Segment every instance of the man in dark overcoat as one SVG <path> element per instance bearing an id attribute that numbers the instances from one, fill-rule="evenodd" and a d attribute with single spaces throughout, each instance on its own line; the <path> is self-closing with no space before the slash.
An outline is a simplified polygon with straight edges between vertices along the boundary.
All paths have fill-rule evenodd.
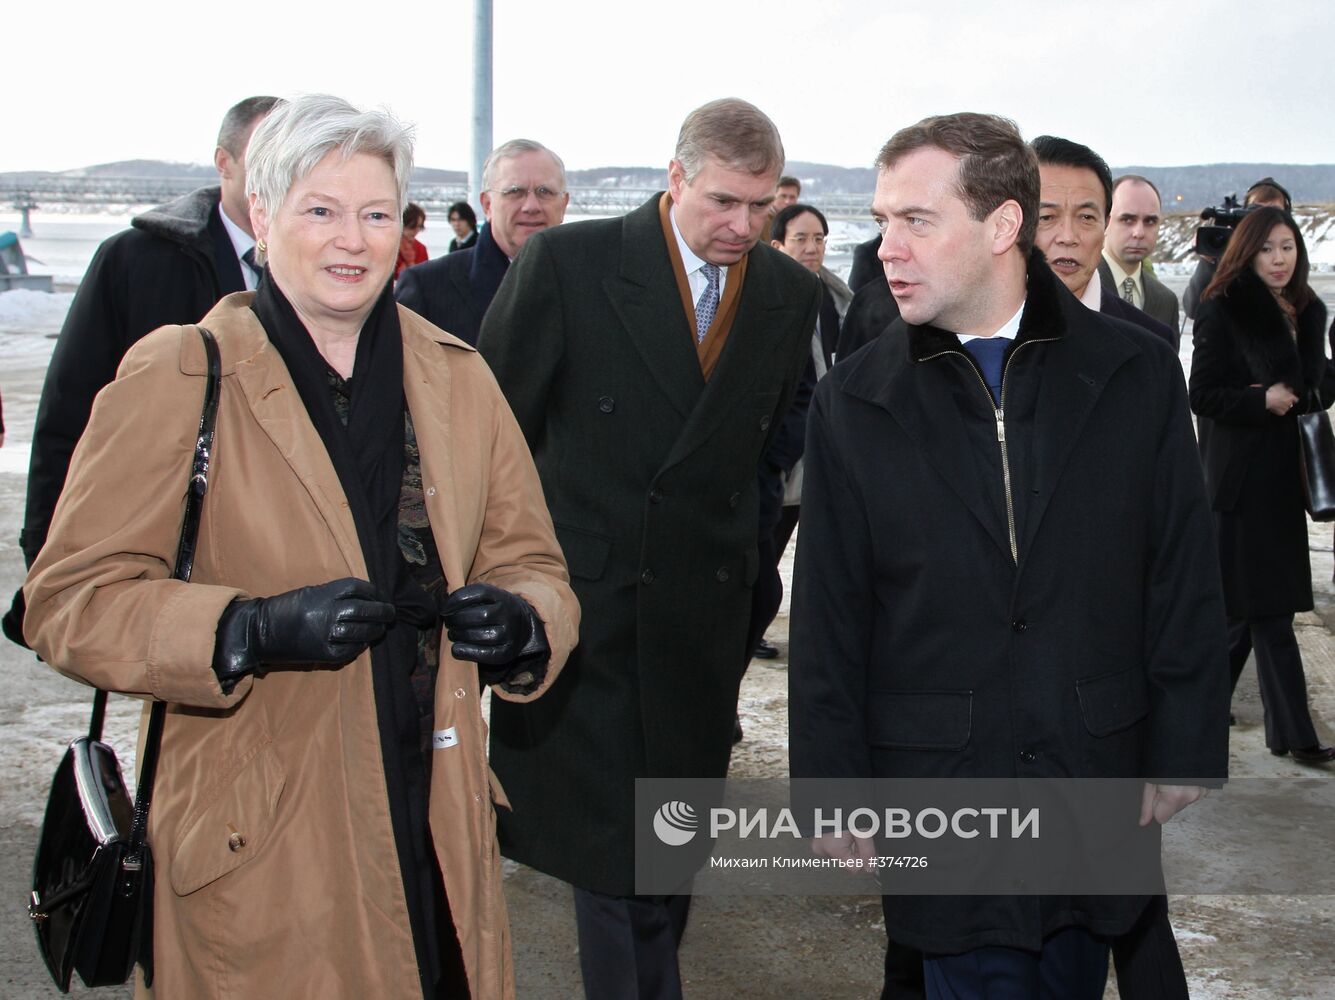
<path id="1" fill-rule="evenodd" d="M 543 700 L 516 710 L 494 703 L 491 758 L 514 809 L 499 822 L 506 855 L 573 884 L 585 991 L 590 998 L 680 995 L 676 955 L 689 896 L 635 897 L 633 805 L 636 778 L 722 778 L 727 770 L 757 562 L 757 464 L 807 362 L 821 289 L 816 275 L 759 241 L 784 161 L 779 134 L 768 117 L 748 103 L 728 98 L 705 105 L 686 117 L 668 173 L 669 190 L 623 218 L 561 226 L 534 236 L 512 266 L 484 322 L 478 346 L 498 378 L 533 452 L 586 623 L 568 671 Z"/>
<path id="2" fill-rule="evenodd" d="M 1180 366 L 1168 345 L 1150 333 L 1082 307 L 1033 248 L 1039 198 L 1038 165 L 1012 123 L 991 116 L 964 114 L 926 120 L 897 134 L 881 151 L 874 208 L 885 230 L 879 256 L 901 314 L 888 331 L 821 381 L 812 404 L 794 593 L 790 705 L 792 775 L 799 778 L 1132 778 L 1144 781 L 1140 821 L 1165 821 L 1227 774 L 1227 682 L 1224 620 L 1209 508 L 1198 469 Z M 1102 998 L 1107 968 L 1107 939 L 1127 932 L 1149 901 L 1144 896 L 896 896 L 884 900 L 889 937 L 923 951 L 927 995 L 1007 997 L 1045 995 Z M 828 857 L 869 856 L 872 842 L 835 834 L 813 842 Z"/>
<path id="3" fill-rule="evenodd" d="M 94 398 L 114 378 L 124 354 L 140 339 L 163 325 L 198 322 L 224 294 L 257 288 L 260 270 L 251 251 L 255 244 L 245 187 L 245 153 L 252 131 L 279 101 L 270 95 L 244 98 L 227 111 L 221 124 L 213 157 L 220 184 L 203 187 L 133 218 L 129 228 L 105 240 L 95 252 L 68 312 L 48 365 L 34 427 L 20 545 L 26 566 L 31 566 L 44 544 L 74 449 L 88 422 Z M 22 644 L 23 595 L 20 588 L 4 621 L 5 635 Z"/>

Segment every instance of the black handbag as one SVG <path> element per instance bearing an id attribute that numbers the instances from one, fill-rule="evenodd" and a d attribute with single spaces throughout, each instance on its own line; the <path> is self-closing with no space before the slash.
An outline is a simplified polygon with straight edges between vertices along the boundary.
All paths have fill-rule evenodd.
<path id="1" fill-rule="evenodd" d="M 1335 439 L 1328 411 L 1322 408 L 1319 395 L 1313 393 L 1314 407 L 1297 417 L 1300 442 L 1300 464 L 1306 507 L 1312 519 L 1319 522 L 1335 521 Z"/>
<path id="2" fill-rule="evenodd" d="M 138 788 L 132 805 L 114 750 L 100 739 L 108 695 L 100 689 L 95 696 L 89 734 L 72 741 L 55 774 L 39 840 L 28 912 L 34 924 L 40 951 L 59 990 L 67 993 L 74 970 L 88 987 L 123 984 L 132 976 L 136 962 L 142 966 L 146 985 L 153 980 L 152 929 L 153 859 L 145 834 L 166 708 L 164 701 L 153 702 L 142 755 Z M 191 574 L 208 475 L 221 383 L 221 365 L 216 341 L 209 331 L 199 326 L 208 361 L 204 403 L 186 497 L 185 511 L 173 577 L 187 582 Z"/>

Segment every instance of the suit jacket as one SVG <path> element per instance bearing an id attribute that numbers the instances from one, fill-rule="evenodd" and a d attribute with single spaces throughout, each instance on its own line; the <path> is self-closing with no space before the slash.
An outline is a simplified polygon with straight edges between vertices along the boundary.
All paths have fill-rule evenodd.
<path id="1" fill-rule="evenodd" d="M 1141 278 L 1144 291 L 1144 303 L 1142 311 L 1172 330 L 1175 338 L 1175 349 L 1180 338 L 1180 306 L 1176 294 L 1148 270 L 1142 266 Z M 1114 286 L 1114 279 L 1106 260 L 1101 257 L 1099 264 L 1099 273 L 1105 289 L 1111 288 L 1114 293 L 1120 295 L 1118 290 Z"/>
<path id="2" fill-rule="evenodd" d="M 808 361 L 821 286 L 814 275 L 766 244 L 752 248 L 733 326 L 711 378 L 705 382 L 665 240 L 657 196 L 625 217 L 569 224 L 539 233 L 526 243 L 487 314 L 479 344 L 530 443 L 579 602 L 590 610 L 570 669 L 541 700 L 519 710 L 493 704 L 491 758 L 515 809 L 501 820 L 502 847 L 508 856 L 581 887 L 622 896 L 634 892 L 634 782 L 637 777 L 723 777 L 727 768 L 758 557 L 757 465 Z"/>
<path id="3" fill-rule="evenodd" d="M 853 252 L 853 261 L 848 282 L 849 288 L 855 293 L 867 284 L 879 277 L 883 277 L 883 269 L 877 255 L 882 236 L 878 235 L 857 245 Z"/>
<path id="4" fill-rule="evenodd" d="M 491 235 L 489 225 L 483 225 L 476 244 L 404 270 L 394 291 L 397 300 L 435 325 L 471 345 L 476 343 L 484 316 L 509 267 L 509 260 Z"/>
<path id="5" fill-rule="evenodd" d="M 1227 684 L 1224 615 L 1210 513 L 1199 471 L 1180 363 L 1164 344 L 1137 328 L 1089 310 L 1068 294 L 1038 253 L 1030 258 L 1028 296 L 1005 376 L 1005 452 L 998 443 L 995 405 L 955 334 L 896 320 L 889 333 L 837 365 L 815 390 L 806 442 L 804 492 L 794 585 L 790 674 L 790 758 L 793 778 L 1219 778 L 1227 773 Z M 927 951 L 960 952 L 988 944 L 1037 950 L 1046 930 L 1069 923 L 1110 935 L 1124 934 L 1144 905 L 1144 897 L 899 897 L 887 918 L 892 939 Z"/>
<path id="6" fill-rule="evenodd" d="M 1116 318 L 1129 322 L 1158 336 L 1177 351 L 1180 344 L 1180 333 L 1150 316 L 1120 297 L 1110 287 L 1110 283 L 1104 279 L 1101 283 L 1100 304 L 1100 311 Z"/>

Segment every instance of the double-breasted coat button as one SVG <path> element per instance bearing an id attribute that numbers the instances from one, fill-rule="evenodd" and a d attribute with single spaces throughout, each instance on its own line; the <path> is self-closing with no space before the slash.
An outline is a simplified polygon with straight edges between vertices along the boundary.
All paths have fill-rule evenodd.
<path id="1" fill-rule="evenodd" d="M 768 415 L 764 415 L 759 422 L 759 426 L 761 430 L 767 430 L 771 423 L 771 417 Z"/>
<path id="2" fill-rule="evenodd" d="M 1029 750 L 1022 750 L 1019 754 L 1020 760 L 1026 763 L 1032 763 L 1036 758 L 1035 753 Z"/>
<path id="3" fill-rule="evenodd" d="M 233 832 L 228 839 L 228 846 L 230 851 L 237 852 L 244 848 L 247 842 L 245 836 L 238 832 Z"/>
<path id="4" fill-rule="evenodd" d="M 728 500 L 728 504 L 730 508 L 736 508 L 740 502 L 741 494 L 739 493 L 733 493 Z"/>
<path id="5" fill-rule="evenodd" d="M 657 504 L 661 502 L 663 498 L 663 494 L 659 488 L 652 488 L 649 494 L 649 499 L 651 503 Z"/>
<path id="6" fill-rule="evenodd" d="M 608 396 L 603 396 L 598 401 L 598 407 L 601 412 L 606 413 L 612 413 L 615 408 L 615 403 L 614 399 Z"/>
<path id="7" fill-rule="evenodd" d="M 652 584 L 655 580 L 655 575 L 651 569 L 645 569 L 642 573 L 640 578 L 642 583 L 646 585 Z"/>
<path id="8" fill-rule="evenodd" d="M 1011 622 L 1011 628 L 1013 632 L 1020 633 L 1026 632 L 1029 627 L 1028 623 L 1023 619 L 1019 619 Z"/>
<path id="9" fill-rule="evenodd" d="M 716 579 L 722 583 L 727 582 L 730 578 L 730 572 L 727 567 L 720 567 L 716 572 Z"/>

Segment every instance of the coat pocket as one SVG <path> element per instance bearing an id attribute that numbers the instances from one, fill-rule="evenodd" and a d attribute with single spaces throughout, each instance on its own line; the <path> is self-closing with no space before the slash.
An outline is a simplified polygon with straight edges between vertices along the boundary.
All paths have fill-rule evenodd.
<path id="1" fill-rule="evenodd" d="M 868 739 L 872 746 L 889 749 L 962 750 L 968 745 L 971 736 L 972 718 L 972 691 L 871 691 L 867 720 Z"/>
<path id="2" fill-rule="evenodd" d="M 589 580 L 596 580 L 602 577 L 611 552 L 612 540 L 582 529 L 555 522 L 554 528 L 571 576 Z"/>
<path id="3" fill-rule="evenodd" d="M 262 850 L 272 830 L 277 803 L 285 785 L 285 772 L 270 742 L 262 745 L 236 771 L 231 778 L 194 817 L 185 822 L 171 862 L 171 881 L 174 891 L 181 896 L 194 892 L 249 862 Z"/>
<path id="4" fill-rule="evenodd" d="M 1083 720 L 1087 731 L 1095 737 L 1104 737 L 1128 728 L 1149 715 L 1149 703 L 1146 682 L 1143 671 L 1133 668 L 1076 681 L 1077 693 Z"/>

